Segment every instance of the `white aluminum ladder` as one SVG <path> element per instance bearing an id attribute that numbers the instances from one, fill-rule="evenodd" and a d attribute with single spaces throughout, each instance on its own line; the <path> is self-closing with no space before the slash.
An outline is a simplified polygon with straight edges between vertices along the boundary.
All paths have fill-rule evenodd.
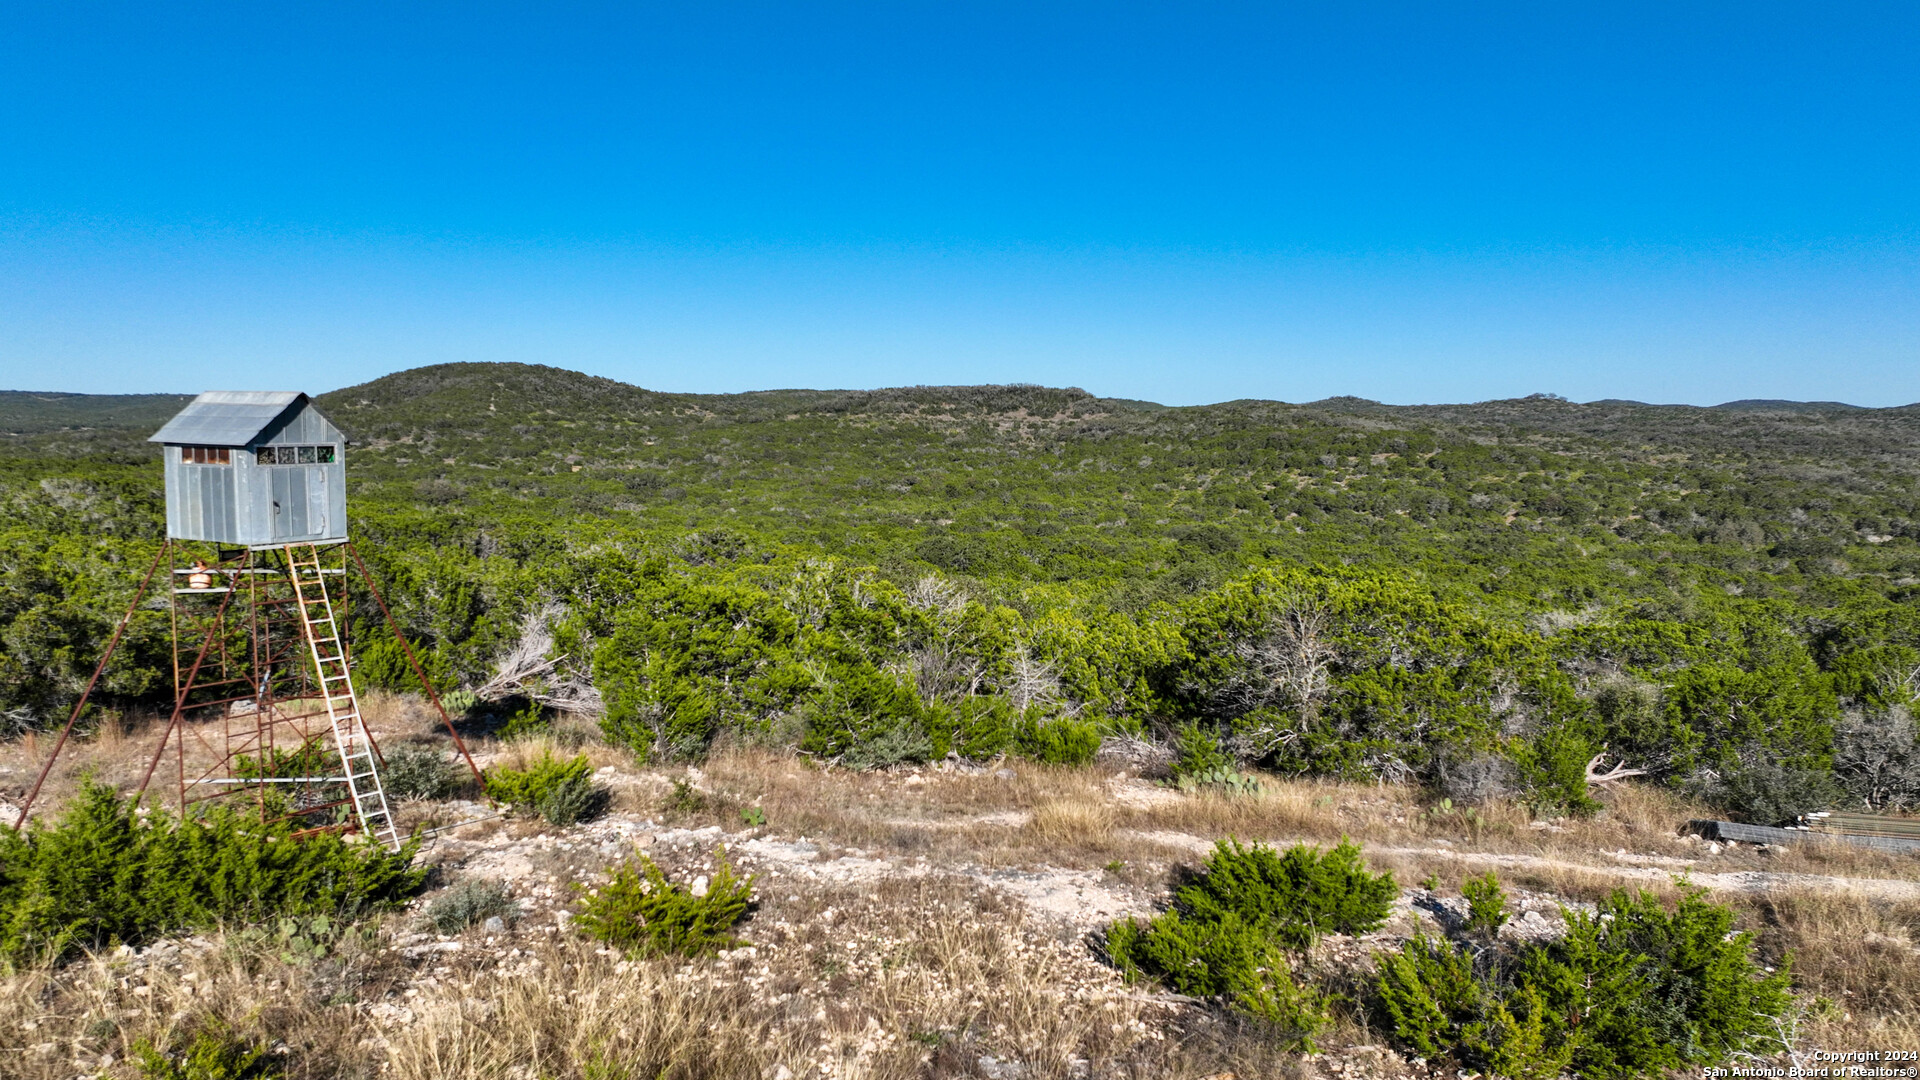
<path id="1" fill-rule="evenodd" d="M 340 756 L 356 820 L 363 834 L 384 844 L 389 850 L 398 850 L 400 841 L 382 784 L 372 739 L 367 729 L 350 678 L 340 633 L 325 586 L 317 545 L 286 545 L 290 579 L 318 684 L 330 721 L 335 744 Z M 307 555 L 303 560 L 298 552 L 303 549 Z"/>

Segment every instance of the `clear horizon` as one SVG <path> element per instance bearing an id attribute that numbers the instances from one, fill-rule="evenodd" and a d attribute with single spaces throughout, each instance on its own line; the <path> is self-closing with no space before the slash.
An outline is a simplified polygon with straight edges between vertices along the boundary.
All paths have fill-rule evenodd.
<path id="1" fill-rule="evenodd" d="M 670 392 L 1031 382 L 1177 405 L 1355 395 L 1392 404 L 1459 403 L 1541 394 L 1701 405 L 1756 398 L 1894 406 L 1920 401 L 1919 96 L 1912 73 L 1920 11 L 1898 5 L 1473 6 L 1371 4 L 1340 8 L 729 6 L 697 10 L 580 5 L 523 13 L 491 8 L 351 6 L 290 13 L 219 4 L 183 11 L 20 4 L 0 18 L 0 386 L 28 390 L 123 394 L 300 385 L 318 392 L 448 360 L 546 363 Z"/>

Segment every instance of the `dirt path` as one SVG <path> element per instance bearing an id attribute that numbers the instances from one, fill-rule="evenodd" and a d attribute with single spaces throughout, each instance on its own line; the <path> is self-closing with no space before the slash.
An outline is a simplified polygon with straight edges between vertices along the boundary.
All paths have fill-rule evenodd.
<path id="1" fill-rule="evenodd" d="M 1683 875 L 1689 882 L 1712 890 L 1754 893 L 1787 890 L 1824 891 L 1851 891 L 1864 896 L 1891 901 L 1920 901 L 1920 883 L 1893 879 L 1863 878 L 1758 871 L 1698 872 L 1684 859 L 1605 852 L 1597 854 L 1634 865 L 1605 866 L 1551 859 L 1532 855 L 1467 851 L 1438 847 L 1424 848 L 1392 847 L 1367 843 L 1367 852 L 1412 857 L 1439 858 L 1458 862 L 1507 869 L 1517 868 L 1595 873 L 1631 881 L 1666 882 Z M 1130 833 L 1143 841 L 1200 855 L 1212 849 L 1215 841 L 1191 834 L 1166 831 Z M 1637 865 L 1655 862 L 1661 866 Z M 1273 841 L 1282 845 L 1292 841 Z"/>

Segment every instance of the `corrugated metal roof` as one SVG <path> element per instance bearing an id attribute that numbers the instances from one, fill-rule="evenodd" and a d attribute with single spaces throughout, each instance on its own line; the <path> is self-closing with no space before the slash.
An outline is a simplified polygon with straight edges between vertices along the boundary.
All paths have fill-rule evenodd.
<path id="1" fill-rule="evenodd" d="M 245 446 L 291 406 L 308 398 L 303 392 L 209 391 L 198 396 L 147 441 L 160 443 L 238 447 Z"/>

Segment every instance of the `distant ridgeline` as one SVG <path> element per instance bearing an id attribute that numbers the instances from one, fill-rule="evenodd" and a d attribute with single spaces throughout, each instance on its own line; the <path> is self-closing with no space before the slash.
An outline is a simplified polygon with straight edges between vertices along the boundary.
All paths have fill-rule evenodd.
<path id="1" fill-rule="evenodd" d="M 1174 408 L 1029 385 L 679 396 L 535 365 L 452 364 L 409 371 L 319 397 L 319 407 L 355 441 L 348 468 L 353 525 L 402 622 L 443 684 L 478 687 L 522 635 L 552 635 L 560 666 L 518 687 L 536 706 L 598 709 L 610 734 L 648 755 L 693 756 L 728 738 L 798 746 L 856 765 L 1007 750 L 1072 760 L 1112 732 L 1149 732 L 1248 766 L 1429 782 L 1458 797 L 1510 793 L 1576 811 L 1587 805 L 1582 766 L 1602 746 L 1662 781 L 1695 787 L 1746 820 L 1769 825 L 1813 807 L 1920 805 L 1913 709 L 1920 686 L 1920 408 L 1870 410 L 1830 403 L 1738 402 L 1710 409 L 1535 397 L 1470 405 L 1393 407 L 1355 399 Z M 3 393 L 0 411 L 0 722 L 15 730 L 49 725 L 73 699 L 162 531 L 159 460 L 143 440 L 186 399 Z M 108 708 L 151 708 L 166 689 L 164 611 L 143 612 L 106 683 Z M 359 679 L 401 685 L 404 665 L 375 612 L 357 611 Z"/>

